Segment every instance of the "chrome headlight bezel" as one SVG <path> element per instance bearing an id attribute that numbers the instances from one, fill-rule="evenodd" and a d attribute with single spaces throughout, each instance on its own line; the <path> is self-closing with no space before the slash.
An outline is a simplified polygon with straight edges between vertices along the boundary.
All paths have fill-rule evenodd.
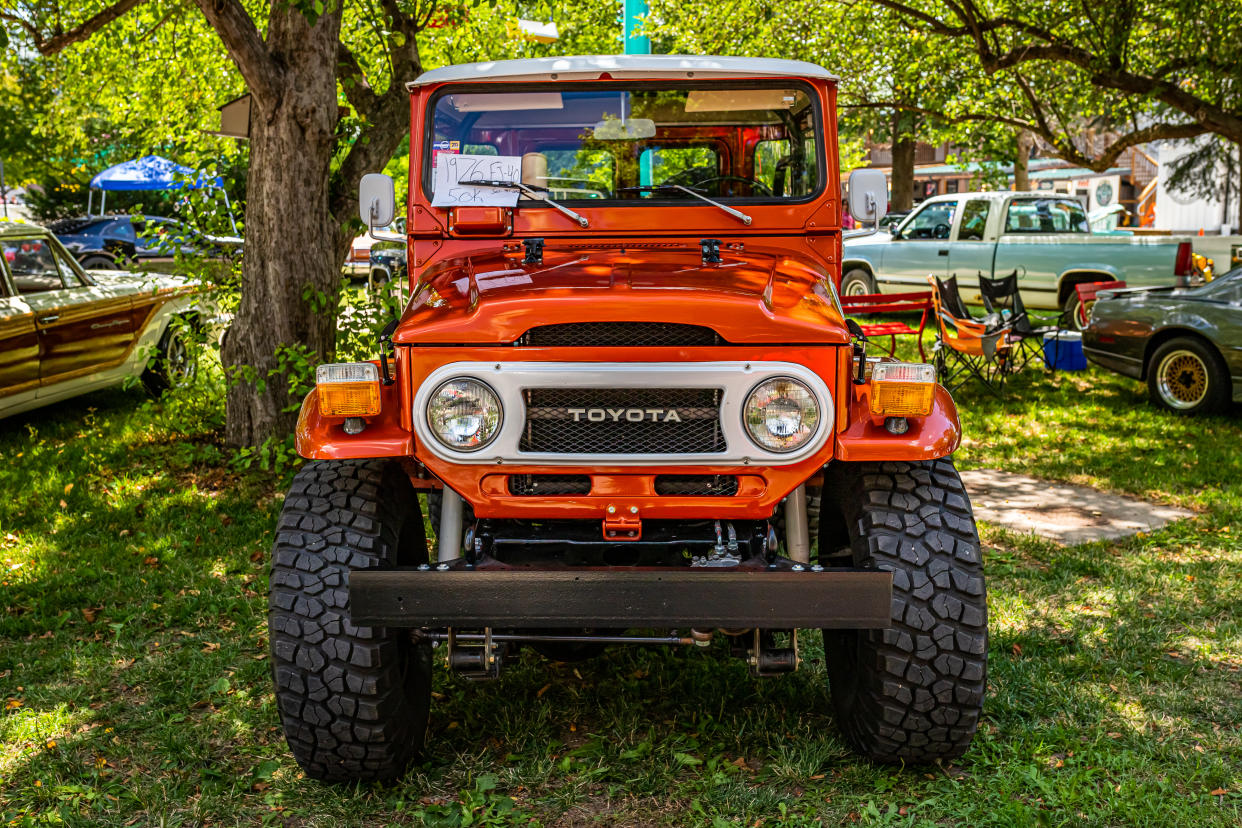
<path id="1" fill-rule="evenodd" d="M 440 383 L 427 399 L 423 413 L 423 418 L 431 435 L 444 447 L 454 452 L 471 453 L 479 451 L 493 443 L 502 430 L 504 422 L 504 407 L 499 394 L 487 383 L 475 377 L 467 376 L 456 376 L 448 379 Z M 483 403 L 490 402 L 494 408 L 495 417 L 488 420 L 488 414 L 484 413 L 484 421 L 474 433 L 490 428 L 484 439 L 472 445 L 464 445 L 446 440 L 442 435 L 433 418 L 433 409 L 445 389 L 456 384 L 466 384 L 477 386 L 481 393 L 479 395 Z"/>
<path id="2" fill-rule="evenodd" d="M 815 441 L 823 426 L 823 416 L 824 404 L 807 383 L 790 376 L 774 376 L 766 378 L 753 386 L 746 395 L 741 406 L 741 416 L 743 431 L 755 446 L 764 451 L 779 454 L 786 454 L 796 452 Z M 752 427 L 751 419 L 752 403 L 757 393 L 765 387 L 777 383 L 791 383 L 802 391 L 809 406 L 800 405 L 800 423 L 805 424 L 808 419 L 807 414 L 808 408 L 814 420 L 809 429 L 801 430 L 799 439 L 795 442 L 784 445 L 776 445 L 765 443 Z M 774 440 L 780 440 L 780 436 L 771 431 L 765 422 L 755 423 L 756 428 L 761 428 Z"/>

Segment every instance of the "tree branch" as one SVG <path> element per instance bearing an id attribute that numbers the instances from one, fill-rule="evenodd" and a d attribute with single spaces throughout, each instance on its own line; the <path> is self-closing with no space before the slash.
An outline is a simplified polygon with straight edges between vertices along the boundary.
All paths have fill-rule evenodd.
<path id="1" fill-rule="evenodd" d="M 1166 67 L 1159 67 L 1154 74 L 1142 74 L 1125 68 L 1119 50 L 1100 50 L 1100 54 L 1063 41 L 1046 28 L 1010 17 L 987 18 L 982 16 L 972 0 L 950 3 L 950 9 L 961 25 L 956 25 L 899 0 L 873 0 L 876 4 L 921 23 L 926 32 L 949 38 L 968 38 L 972 40 L 983 68 L 989 74 L 1010 70 L 1027 63 L 1043 62 L 1069 64 L 1087 73 L 1091 84 L 1097 87 L 1135 95 L 1153 95 L 1156 99 L 1198 121 L 1204 126 L 1203 132 L 1214 132 L 1242 144 L 1242 115 L 1195 95 L 1165 77 Z M 1022 43 L 998 54 L 984 35 L 1007 31 L 1025 36 L 1034 42 Z"/>
<path id="2" fill-rule="evenodd" d="M 283 70 L 270 55 L 262 37 L 248 13 L 238 0 L 195 0 L 208 22 L 217 32 L 251 92 L 258 100 L 262 108 L 269 109 L 279 100 Z"/>
<path id="3" fill-rule="evenodd" d="M 1066 141 L 1045 123 L 1027 121 L 1019 118 L 986 113 L 947 114 L 943 112 L 896 101 L 874 101 L 858 104 L 841 104 L 840 109 L 901 109 L 914 112 L 946 122 L 985 122 L 1000 123 L 1027 130 L 1044 139 L 1059 158 L 1098 173 L 1107 171 L 1127 149 L 1156 140 L 1193 138 L 1213 131 L 1199 123 L 1170 124 L 1165 123 L 1156 124 L 1121 135 L 1108 144 L 1098 156 L 1092 157 Z"/>
<path id="4" fill-rule="evenodd" d="M 84 40 L 137 6 L 148 0 L 117 0 L 117 1 L 71 29 L 67 31 L 59 31 L 46 38 L 40 30 L 25 19 L 9 12 L 0 11 L 0 18 L 18 25 L 30 35 L 32 43 L 38 52 L 45 57 L 54 54 L 70 45 Z"/>
<path id="5" fill-rule="evenodd" d="M 378 97 L 366 77 L 364 70 L 351 50 L 343 42 L 338 45 L 338 63 L 337 76 L 347 99 L 358 113 L 367 116 L 375 109 Z"/>

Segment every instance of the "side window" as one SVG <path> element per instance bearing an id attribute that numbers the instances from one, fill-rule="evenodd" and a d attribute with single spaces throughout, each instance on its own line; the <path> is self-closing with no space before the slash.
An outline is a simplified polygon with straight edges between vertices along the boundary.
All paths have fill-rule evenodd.
<path id="1" fill-rule="evenodd" d="M 906 239 L 919 240 L 928 240 L 947 239 L 958 204 L 957 200 L 952 200 L 926 204 L 906 222 L 902 228 L 902 237 Z"/>
<path id="2" fill-rule="evenodd" d="M 1040 199 L 1016 199 L 1009 204 L 1004 228 L 1006 233 L 1089 233 L 1087 217 L 1080 204 L 1075 200 L 1038 198 Z"/>
<path id="3" fill-rule="evenodd" d="M 963 209 L 958 238 L 959 241 L 974 240 L 983 240 L 990 209 L 990 202 L 986 200 L 968 200 Z"/>
<path id="4" fill-rule="evenodd" d="M 136 226 L 130 219 L 120 219 L 114 223 L 110 230 L 111 235 L 129 242 L 135 242 L 137 234 Z"/>
<path id="5" fill-rule="evenodd" d="M 53 252 L 63 283 L 66 288 L 76 288 L 81 287 L 85 284 L 71 262 L 65 258 L 65 254 L 55 250 Z"/>
<path id="6" fill-rule="evenodd" d="M 50 244 L 43 238 L 9 238 L 2 241 L 0 245 L 12 276 L 14 285 L 19 294 L 28 295 L 62 289 L 65 285 L 62 279 L 60 268 Z"/>

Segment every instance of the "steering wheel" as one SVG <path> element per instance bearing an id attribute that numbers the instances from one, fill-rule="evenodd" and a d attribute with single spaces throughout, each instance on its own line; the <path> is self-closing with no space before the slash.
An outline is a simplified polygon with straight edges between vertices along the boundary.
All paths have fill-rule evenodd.
<path id="1" fill-rule="evenodd" d="M 707 194 L 723 197 L 730 197 L 738 194 L 730 192 L 721 192 L 720 183 L 732 181 L 748 185 L 752 195 L 763 197 L 773 197 L 773 192 L 769 186 L 756 179 L 733 175 L 713 175 L 695 180 L 694 173 L 704 168 L 690 168 L 667 179 L 664 183 L 669 184 L 679 184 L 684 186 L 706 190 Z"/>
<path id="2" fill-rule="evenodd" d="M 932 238 L 937 239 L 948 239 L 950 232 L 950 226 L 945 223 L 939 223 L 934 226 L 932 233 Z"/>

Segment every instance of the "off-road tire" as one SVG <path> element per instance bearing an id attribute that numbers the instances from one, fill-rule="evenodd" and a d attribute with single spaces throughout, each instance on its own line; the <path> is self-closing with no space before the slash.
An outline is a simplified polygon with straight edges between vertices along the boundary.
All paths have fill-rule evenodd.
<path id="1" fill-rule="evenodd" d="M 1231 383 L 1226 365 L 1218 352 L 1209 343 L 1194 337 L 1177 337 L 1161 344 L 1152 354 L 1146 366 L 1146 378 L 1151 399 L 1165 409 L 1181 415 L 1200 415 L 1220 413 L 1227 407 L 1231 397 Z M 1187 370 L 1169 376 L 1170 368 L 1175 370 L 1177 362 L 1184 365 Z"/>
<path id="2" fill-rule="evenodd" d="M 855 267 L 846 272 L 842 279 L 840 292 L 841 296 L 849 296 L 875 294 L 878 290 L 875 280 L 865 268 Z"/>
<path id="3" fill-rule="evenodd" d="M 840 507 L 855 566 L 893 571 L 892 626 L 883 630 L 823 630 L 831 694 L 840 731 L 855 751 L 882 762 L 920 763 L 959 757 L 967 750 L 977 726 L 985 693 L 987 648 L 986 597 L 979 542 L 968 496 L 950 459 L 921 462 L 833 463 L 827 470 L 824 498 Z"/>
<path id="4" fill-rule="evenodd" d="M 407 630 L 352 625 L 348 614 L 349 572 L 358 569 L 381 569 L 426 562 L 427 554 L 422 518 L 415 492 L 398 466 L 377 459 L 309 462 L 295 477 L 280 516 L 273 553 L 269 600 L 269 628 L 276 699 L 287 742 L 297 762 L 310 777 L 326 781 L 385 780 L 400 776 L 422 748 L 426 734 L 432 678 L 431 646 L 412 643 Z"/>

